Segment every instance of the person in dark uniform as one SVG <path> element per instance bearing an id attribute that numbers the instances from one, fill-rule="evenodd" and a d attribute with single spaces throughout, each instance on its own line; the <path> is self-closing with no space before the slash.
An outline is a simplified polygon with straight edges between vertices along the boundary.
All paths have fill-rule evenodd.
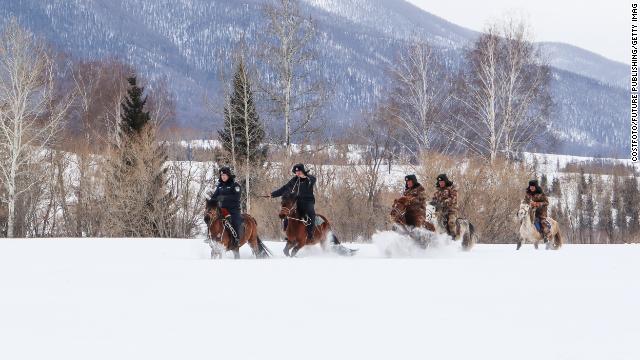
<path id="1" fill-rule="evenodd" d="M 232 233 L 232 237 L 237 244 L 239 244 L 243 230 L 242 223 L 243 221 L 241 213 L 241 186 L 235 181 L 235 177 L 229 167 L 222 167 L 219 171 L 219 179 L 215 191 L 207 202 L 207 208 L 211 208 L 217 205 L 221 210 L 221 214 L 230 222 L 235 234 Z"/>
<path id="2" fill-rule="evenodd" d="M 273 198 L 279 197 L 288 192 L 295 194 L 297 200 L 296 205 L 299 216 L 303 219 L 305 215 L 311 220 L 306 226 L 307 234 L 307 239 L 311 240 L 313 237 L 315 222 L 315 208 L 314 210 L 315 200 L 313 190 L 316 180 L 316 178 L 308 173 L 303 164 L 297 164 L 293 166 L 292 171 L 295 175 L 289 182 L 277 190 L 273 192 L 269 195 Z"/>

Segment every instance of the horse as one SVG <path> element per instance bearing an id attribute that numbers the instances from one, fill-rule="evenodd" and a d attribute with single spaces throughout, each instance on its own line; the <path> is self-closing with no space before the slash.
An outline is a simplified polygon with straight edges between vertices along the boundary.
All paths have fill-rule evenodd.
<path id="1" fill-rule="evenodd" d="M 435 227 L 430 223 L 425 220 L 425 215 L 420 207 L 412 207 L 409 205 L 410 199 L 404 196 L 397 199 L 395 199 L 391 209 L 390 216 L 392 223 L 392 230 L 399 233 L 406 235 L 413 239 L 421 248 L 426 248 L 430 242 L 430 234 L 435 232 Z M 419 223 L 423 224 L 416 226 Z"/>
<path id="2" fill-rule="evenodd" d="M 456 218 L 455 222 L 458 230 L 456 235 L 451 236 L 455 242 L 462 239 L 462 250 L 469 250 L 474 246 L 478 239 L 478 235 L 475 231 L 475 227 L 468 219 L 462 218 Z M 436 207 L 433 203 L 429 203 L 426 208 L 426 220 L 435 226 L 436 233 L 441 234 L 448 234 L 446 219 L 441 212 Z"/>
<path id="3" fill-rule="evenodd" d="M 284 254 L 288 257 L 295 257 L 299 250 L 306 245 L 320 244 L 323 249 L 326 251 L 329 239 L 331 248 L 336 253 L 343 256 L 353 256 L 357 250 L 346 248 L 339 241 L 337 237 L 331 230 L 331 225 L 325 216 L 316 213 L 316 219 L 302 218 L 298 215 L 296 204 L 297 197 L 293 194 L 284 194 L 281 200 L 281 208 L 279 214 L 279 218 L 287 221 L 285 232 L 286 238 L 286 244 L 283 250 Z M 307 236 L 306 225 L 310 221 L 314 221 L 314 230 L 312 240 L 307 242 Z"/>
<path id="4" fill-rule="evenodd" d="M 242 214 L 244 230 L 243 236 L 237 245 L 232 239 L 231 230 L 231 223 L 224 219 L 220 208 L 215 206 L 208 209 L 209 220 L 208 227 L 208 242 L 211 248 L 211 258 L 221 258 L 224 251 L 232 251 L 236 260 L 240 258 L 239 250 L 244 244 L 249 243 L 253 253 L 256 258 L 267 258 L 271 257 L 271 253 L 258 236 L 256 220 L 250 215 L 246 214 Z"/>
<path id="5" fill-rule="evenodd" d="M 520 238 L 517 244 L 517 251 L 521 248 L 523 241 L 533 243 L 535 248 L 538 249 L 538 244 L 543 240 L 544 236 L 535 226 L 532 219 L 535 215 L 535 211 L 528 203 L 521 203 L 517 216 L 519 220 L 520 224 L 519 232 Z M 562 238 L 558 223 L 550 217 L 546 217 L 551 225 L 551 236 L 553 240 L 546 243 L 546 250 L 558 250 L 562 245 Z"/>

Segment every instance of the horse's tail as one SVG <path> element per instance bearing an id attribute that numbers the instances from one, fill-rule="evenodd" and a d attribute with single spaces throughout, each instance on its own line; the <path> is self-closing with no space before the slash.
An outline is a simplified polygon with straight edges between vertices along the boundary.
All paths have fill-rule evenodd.
<path id="1" fill-rule="evenodd" d="M 344 256 L 354 256 L 357 251 L 357 249 L 351 249 L 346 247 L 340 243 L 336 235 L 332 232 L 330 232 L 329 235 L 330 240 L 331 244 L 330 248 L 336 253 L 339 255 Z"/>
<path id="2" fill-rule="evenodd" d="M 468 222 L 468 227 L 469 231 L 468 235 L 468 239 L 463 239 L 463 243 L 462 243 L 464 250 L 470 250 L 474 245 L 477 241 L 477 235 L 475 230 L 475 226 L 470 222 Z"/>
<path id="3" fill-rule="evenodd" d="M 272 257 L 273 256 L 270 250 L 269 250 L 258 236 L 257 239 L 257 243 L 259 251 L 259 257 L 266 258 Z"/>
<path id="4" fill-rule="evenodd" d="M 332 245 L 340 245 L 340 243 L 336 235 L 332 232 L 330 232 L 330 240 Z"/>
<path id="5" fill-rule="evenodd" d="M 554 236 L 554 249 L 559 249 L 562 245 L 562 237 L 559 230 L 558 230 Z"/>

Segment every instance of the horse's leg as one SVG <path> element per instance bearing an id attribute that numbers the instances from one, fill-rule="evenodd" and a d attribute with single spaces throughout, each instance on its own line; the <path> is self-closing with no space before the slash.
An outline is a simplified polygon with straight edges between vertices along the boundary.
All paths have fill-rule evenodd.
<path id="1" fill-rule="evenodd" d="M 538 243 L 539 245 L 539 240 L 537 239 L 535 240 L 534 241 L 534 248 L 537 250 L 539 248 Z"/>
<path id="2" fill-rule="evenodd" d="M 522 239 L 521 237 L 517 243 L 517 245 L 516 250 L 520 250 L 520 249 L 522 245 Z"/>
<path id="3" fill-rule="evenodd" d="M 287 238 L 286 240 L 286 244 L 283 250 L 285 256 L 289 257 L 291 256 L 289 252 L 289 251 L 291 248 L 291 246 Z"/>
<path id="4" fill-rule="evenodd" d="M 296 256 L 299 251 L 304 245 L 302 245 L 298 243 L 297 245 L 293 247 L 291 254 L 291 257 L 296 257 Z"/>

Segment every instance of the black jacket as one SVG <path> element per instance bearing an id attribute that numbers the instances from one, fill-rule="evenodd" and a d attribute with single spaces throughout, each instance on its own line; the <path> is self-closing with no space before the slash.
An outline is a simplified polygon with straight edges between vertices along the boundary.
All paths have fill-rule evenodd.
<path id="1" fill-rule="evenodd" d="M 271 197 L 279 197 L 284 195 L 287 191 L 292 193 L 296 195 L 298 199 L 303 200 L 311 201 L 315 201 L 313 190 L 316 181 L 315 177 L 311 175 L 307 175 L 307 178 L 302 179 L 295 176 L 286 184 L 279 189 L 271 193 Z"/>
<path id="2" fill-rule="evenodd" d="M 209 206 L 213 205 L 218 202 L 221 208 L 225 208 L 230 211 L 236 210 L 240 210 L 241 193 L 241 189 L 240 185 L 236 182 L 232 176 L 227 182 L 223 182 L 220 178 L 215 191 L 207 202 Z"/>

